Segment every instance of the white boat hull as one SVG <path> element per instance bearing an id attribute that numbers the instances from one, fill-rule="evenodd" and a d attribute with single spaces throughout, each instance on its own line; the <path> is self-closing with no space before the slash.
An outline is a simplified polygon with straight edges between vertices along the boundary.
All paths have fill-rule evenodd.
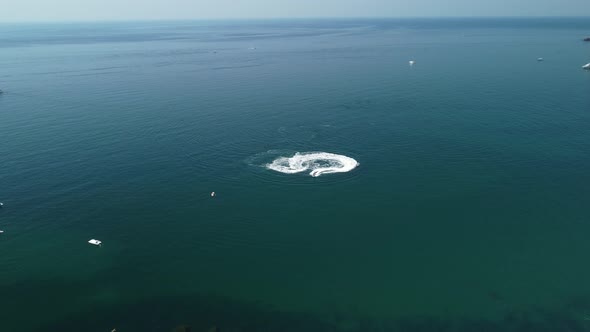
<path id="1" fill-rule="evenodd" d="M 98 240 L 94 239 L 92 239 L 88 241 L 88 243 L 93 245 L 100 246 L 102 245 L 102 242 Z"/>

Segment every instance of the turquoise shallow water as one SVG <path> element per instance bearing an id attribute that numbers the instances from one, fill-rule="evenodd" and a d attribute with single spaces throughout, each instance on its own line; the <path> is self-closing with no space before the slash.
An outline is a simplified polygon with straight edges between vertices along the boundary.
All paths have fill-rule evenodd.
<path id="1" fill-rule="evenodd" d="M 6 232 L 0 235 L 0 331 L 14 331 L 167 331 L 184 322 L 199 331 L 214 325 L 232 331 L 590 331 L 589 232 L 590 73 L 580 67 L 590 61 L 590 45 L 580 40 L 590 33 L 589 19 L 406 20 L 379 20 L 224 22 L 153 22 L 23 25 L 0 25 L 0 149 L 0 228 Z M 349 172 L 311 177 L 307 173 L 281 174 L 263 167 L 276 157 L 309 151 L 337 153 L 356 159 L 361 165 Z M 86 244 L 91 237 L 104 241 L 102 249 Z"/>

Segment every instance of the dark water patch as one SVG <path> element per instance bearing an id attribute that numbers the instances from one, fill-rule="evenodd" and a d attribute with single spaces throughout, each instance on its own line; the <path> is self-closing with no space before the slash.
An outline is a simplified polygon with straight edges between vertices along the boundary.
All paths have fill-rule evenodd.
<path id="1" fill-rule="evenodd" d="M 26 321 L 20 326 L 14 326 L 13 332 L 57 332 L 96 332 L 109 331 L 114 328 L 120 331 L 167 332 L 182 326 L 190 327 L 193 332 L 201 331 L 206 332 L 215 327 L 218 331 L 245 332 L 275 331 L 294 332 L 308 331 L 313 332 L 487 332 L 553 332 L 557 331 L 578 332 L 590 331 L 590 320 L 582 313 L 590 311 L 590 306 L 586 305 L 573 312 L 568 305 L 549 307 L 535 307 L 515 309 L 496 319 L 487 319 L 423 316 L 412 316 L 395 319 L 385 319 L 340 312 L 329 314 L 320 314 L 282 311 L 262 303 L 237 301 L 230 298 L 211 295 L 186 294 L 174 296 L 147 296 L 139 302 L 123 301 L 116 304 L 104 305 L 98 297 L 94 302 L 81 311 L 65 315 L 51 323 L 35 328 L 27 328 Z M 2 289 L 3 294 L 14 296 L 14 304 L 18 307 L 24 305 L 26 297 L 14 289 Z M 46 283 L 30 284 L 31 289 L 51 287 L 57 289 L 66 285 L 47 281 Z M 75 287 L 82 295 L 89 285 L 80 284 L 67 287 Z M 51 305 L 51 300 L 40 300 L 36 305 Z M 182 275 L 182 269 L 169 272 Z M 215 273 L 215 271 L 205 271 L 202 273 Z M 55 296 L 59 296 L 57 290 Z"/>

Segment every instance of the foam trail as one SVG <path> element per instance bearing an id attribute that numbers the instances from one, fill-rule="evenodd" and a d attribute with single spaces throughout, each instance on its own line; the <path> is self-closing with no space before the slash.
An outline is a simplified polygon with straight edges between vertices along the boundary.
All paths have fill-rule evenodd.
<path id="1" fill-rule="evenodd" d="M 291 157 L 280 157 L 276 159 L 271 163 L 266 165 L 267 168 L 276 171 L 283 173 L 290 174 L 298 173 L 311 170 L 309 174 L 313 177 L 317 177 L 324 174 L 348 172 L 356 168 L 359 164 L 355 159 L 342 155 L 323 152 L 310 152 L 298 153 Z"/>

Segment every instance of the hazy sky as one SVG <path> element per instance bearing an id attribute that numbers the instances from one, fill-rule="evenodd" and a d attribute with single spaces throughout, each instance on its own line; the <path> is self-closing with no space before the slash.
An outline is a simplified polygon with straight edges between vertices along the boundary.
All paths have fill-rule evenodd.
<path id="1" fill-rule="evenodd" d="M 56 21 L 154 19 L 270 18 L 307 17 L 367 17 L 442 16 L 564 16 L 587 15 L 590 0 L 0 0 L 0 22 L 15 21 Z"/>

